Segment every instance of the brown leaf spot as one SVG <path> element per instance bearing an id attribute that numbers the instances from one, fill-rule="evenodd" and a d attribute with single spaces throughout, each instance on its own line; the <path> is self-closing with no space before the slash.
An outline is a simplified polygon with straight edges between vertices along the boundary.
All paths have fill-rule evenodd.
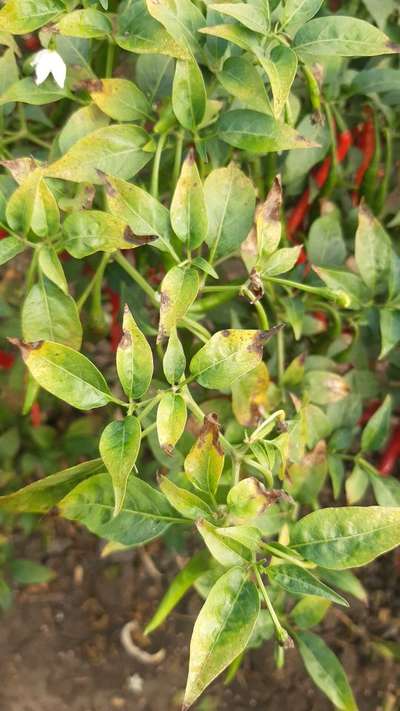
<path id="1" fill-rule="evenodd" d="M 37 342 L 26 343 L 21 340 L 17 338 L 8 337 L 8 341 L 14 346 L 18 347 L 24 360 L 26 360 L 29 355 L 31 351 L 39 349 L 43 345 L 44 341 L 43 340 L 35 341 Z"/>
<path id="2" fill-rule="evenodd" d="M 145 245 L 157 239 L 157 237 L 153 235 L 137 235 L 133 232 L 129 226 L 126 226 L 123 236 L 125 241 L 126 241 L 137 246 Z"/>
<path id="3" fill-rule="evenodd" d="M 125 331 L 119 343 L 118 348 L 125 350 L 126 349 L 130 347 L 132 343 L 132 339 L 130 333 L 127 331 Z"/>
<path id="4" fill-rule="evenodd" d="M 168 456 L 172 456 L 174 449 L 174 447 L 170 444 L 166 444 L 162 446 L 162 448 L 163 452 Z"/>
<path id="5" fill-rule="evenodd" d="M 204 422 L 199 434 L 199 446 L 204 445 L 206 439 L 208 435 L 212 435 L 211 436 L 212 445 L 218 453 L 223 457 L 223 450 L 220 443 L 219 438 L 219 434 L 220 430 L 219 426 L 218 417 L 216 413 L 212 412 L 204 416 Z"/>
<path id="6" fill-rule="evenodd" d="M 99 79 L 96 78 L 92 79 L 88 79 L 80 80 L 74 84 L 74 89 L 79 90 L 84 90 L 90 92 L 88 93 L 95 92 L 99 92 L 103 91 L 103 82 Z"/>

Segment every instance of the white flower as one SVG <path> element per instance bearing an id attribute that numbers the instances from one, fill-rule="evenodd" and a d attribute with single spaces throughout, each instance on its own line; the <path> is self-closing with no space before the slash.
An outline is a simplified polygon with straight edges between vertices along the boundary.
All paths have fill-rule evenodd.
<path id="1" fill-rule="evenodd" d="M 36 75 L 35 83 L 38 85 L 42 84 L 51 73 L 60 89 L 64 87 L 66 76 L 66 65 L 63 59 L 55 50 L 43 49 L 37 53 L 32 61 L 32 65 L 35 69 Z"/>

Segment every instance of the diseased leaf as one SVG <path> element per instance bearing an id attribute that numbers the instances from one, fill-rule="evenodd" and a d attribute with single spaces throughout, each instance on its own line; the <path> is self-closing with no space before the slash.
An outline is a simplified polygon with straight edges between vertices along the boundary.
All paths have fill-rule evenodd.
<path id="1" fill-rule="evenodd" d="M 99 109 L 116 121 L 126 121 L 145 120 L 151 118 L 151 107 L 146 97 L 143 93 L 133 82 L 126 79 L 115 78 L 101 79 L 96 85 L 94 90 L 90 91 L 91 98 Z"/>
<path id="2" fill-rule="evenodd" d="M 296 75 L 298 62 L 295 52 L 289 47 L 282 45 L 273 48 L 269 58 L 260 53 L 257 54 L 258 61 L 266 73 L 270 81 L 273 98 L 273 112 L 275 117 L 279 118 L 289 97 L 291 88 Z"/>
<path id="3" fill-rule="evenodd" d="M 185 428 L 187 417 L 187 411 L 186 404 L 182 396 L 178 394 L 170 391 L 165 393 L 160 401 L 157 411 L 157 432 L 160 446 L 166 454 L 171 455 L 176 444 L 182 435 Z"/>
<path id="4" fill-rule="evenodd" d="M 233 18 L 250 30 L 265 35 L 268 31 L 269 27 L 268 26 L 267 14 L 261 3 L 258 7 L 257 3 L 246 4 L 242 1 L 237 3 L 225 3 L 211 4 L 211 8 L 223 15 L 226 15 Z"/>
<path id="5" fill-rule="evenodd" d="M 42 170 L 38 168 L 25 178 L 12 195 L 7 205 L 6 215 L 8 223 L 15 232 L 27 235 L 30 229 L 39 237 L 46 237 L 55 233 L 59 229 L 60 218 L 58 206 L 52 193 L 44 181 Z"/>
<path id="6" fill-rule="evenodd" d="M 130 474 L 135 464 L 139 452 L 141 440 L 141 429 L 139 420 L 133 416 L 127 416 L 121 420 L 117 420 L 110 423 L 106 426 L 101 435 L 99 443 L 100 454 L 109 473 L 112 480 L 115 500 L 114 517 L 121 511 L 124 502 L 128 480 Z"/>
<path id="7" fill-rule="evenodd" d="M 31 32 L 54 20 L 55 17 L 65 11 L 64 3 L 59 0 L 8 0 L 0 12 L 0 25 L 2 32 L 6 32 L 19 35 Z"/>
<path id="8" fill-rule="evenodd" d="M 103 463 L 100 458 L 91 461 L 83 462 L 74 466 L 33 482 L 15 492 L 0 497 L 0 510 L 15 513 L 45 513 L 48 511 L 67 495 L 69 491 L 82 481 L 90 477 L 103 471 L 104 467 Z"/>
<path id="9" fill-rule="evenodd" d="M 196 165 L 194 151 L 190 150 L 183 164 L 180 176 L 176 186 L 171 205 L 171 223 L 174 231 L 181 241 L 185 242 L 189 249 L 197 249 L 207 237 L 208 227 L 208 220 L 203 187 L 198 170 Z"/>
<path id="10" fill-rule="evenodd" d="M 178 383 L 184 373 L 186 365 L 186 357 L 181 343 L 178 336 L 176 328 L 172 328 L 163 360 L 163 366 L 164 374 L 168 382 L 173 385 Z"/>
<path id="11" fill-rule="evenodd" d="M 364 507 L 328 508 L 311 513 L 296 523 L 292 530 L 291 545 L 307 559 L 329 569 L 338 570 L 364 565 L 370 562 L 380 555 L 396 547 L 400 542 L 400 508 L 394 507 L 383 508 L 370 506 Z"/>
<path id="12" fill-rule="evenodd" d="M 100 128 L 78 140 L 61 158 L 48 166 L 45 170 L 45 175 L 54 178 L 59 178 L 75 182 L 86 182 L 100 184 L 104 181 L 100 175 L 103 172 L 112 176 L 127 179 L 131 178 L 143 167 L 148 163 L 152 156 L 152 149 L 149 145 L 150 138 L 143 128 L 134 125 L 124 124 L 117 124 Z"/>
<path id="13" fill-rule="evenodd" d="M 41 272 L 67 295 L 68 293 L 68 286 L 61 262 L 54 247 L 46 245 L 42 245 L 39 251 L 39 256 L 38 261 Z"/>
<path id="14" fill-rule="evenodd" d="M 0 241 L 0 266 L 6 263 L 25 250 L 25 245 L 23 241 L 14 236 L 10 236 Z"/>
<path id="15" fill-rule="evenodd" d="M 138 327 L 127 305 L 125 305 L 123 321 L 123 335 L 117 349 L 116 360 L 117 373 L 124 391 L 127 396 L 130 400 L 138 399 L 144 395 L 150 385 L 153 374 L 153 356 L 151 348 L 147 340 Z"/>
<path id="16" fill-rule="evenodd" d="M 112 25 L 109 18 L 103 13 L 93 8 L 87 8 L 70 12 L 62 17 L 55 27 L 58 32 L 62 35 L 87 38 L 102 38 L 112 34 Z"/>
<path id="17" fill-rule="evenodd" d="M 28 293 L 23 303 L 21 316 L 23 337 L 27 342 L 46 341 L 52 341 L 79 350 L 82 342 L 82 328 L 76 304 L 74 300 L 54 283 L 45 277 L 41 277 L 38 283 L 33 286 Z"/>
<path id="18" fill-rule="evenodd" d="M 265 343 L 274 335 L 279 327 L 275 327 L 268 331 L 246 330 L 237 330 L 233 329 L 217 332 L 211 338 L 194 356 L 190 364 L 190 371 L 204 388 L 228 389 L 236 379 L 244 375 L 256 367 L 261 360 Z"/>
<path id="19" fill-rule="evenodd" d="M 106 382 L 103 376 L 93 363 L 82 354 L 68 346 L 49 341 L 41 341 L 31 344 L 19 344 L 21 349 L 24 360 L 31 374 L 41 387 L 78 409 L 88 410 L 106 405 L 113 399 Z"/>
<path id="20" fill-rule="evenodd" d="M 183 708 L 187 710 L 207 687 L 246 647 L 257 621 L 260 606 L 257 588 L 249 578 L 247 571 L 239 567 L 233 567 L 222 576 L 214 585 L 195 623 L 190 648 L 189 674 L 186 688 Z"/>
<path id="21" fill-rule="evenodd" d="M 145 543 L 163 534 L 171 524 L 181 520 L 168 503 L 162 494 L 145 482 L 136 477 L 128 480 L 124 503 L 119 514 L 114 517 L 114 494 L 111 479 L 108 474 L 99 474 L 80 484 L 61 501 L 59 507 L 64 517 L 81 523 L 98 536 L 127 546 L 137 546 Z"/>
<path id="22" fill-rule="evenodd" d="M 199 278 L 197 270 L 189 267 L 184 267 L 176 266 L 168 271 L 161 284 L 160 309 L 160 316 L 158 337 L 158 341 L 162 341 L 165 337 L 170 336 L 171 332 L 178 324 L 179 320 L 183 318 L 196 297 L 199 289 Z"/>
<path id="23" fill-rule="evenodd" d="M 218 74 L 218 80 L 228 92 L 240 100 L 243 105 L 256 111 L 270 113 L 270 107 L 264 83 L 259 73 L 250 61 L 240 56 L 227 57 L 222 69 Z"/>
<path id="24" fill-rule="evenodd" d="M 146 4 L 146 0 L 135 0 L 135 2 L 129 2 L 124 4 L 117 16 L 117 28 L 115 40 L 120 47 L 130 52 L 134 52 L 140 54 L 161 54 L 188 60 L 191 52 L 180 42 L 180 37 L 177 42 L 172 35 L 167 32 L 161 24 L 149 14 Z"/>
<path id="25" fill-rule="evenodd" d="M 240 424 L 244 427 L 255 427 L 268 410 L 268 403 L 267 390 L 269 383 L 269 374 L 267 366 L 264 362 L 260 362 L 254 369 L 237 379 L 232 384 L 232 408 L 235 416 Z"/>
<path id="26" fill-rule="evenodd" d="M 185 473 L 195 488 L 208 493 L 215 494 L 217 490 L 224 463 L 224 454 L 219 439 L 219 430 L 218 419 L 214 412 L 204 416 L 204 422 L 197 439 L 187 456 L 184 463 Z"/>

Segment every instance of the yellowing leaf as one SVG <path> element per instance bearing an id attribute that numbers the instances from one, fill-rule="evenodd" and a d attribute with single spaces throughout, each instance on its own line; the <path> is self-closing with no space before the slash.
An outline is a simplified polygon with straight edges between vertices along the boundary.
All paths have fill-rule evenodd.
<path id="1" fill-rule="evenodd" d="M 200 490 L 215 494 L 224 465 L 224 454 L 219 439 L 219 429 L 217 416 L 213 413 L 205 416 L 203 425 L 200 431 L 198 438 L 186 458 L 184 465 L 185 472 L 193 485 Z"/>

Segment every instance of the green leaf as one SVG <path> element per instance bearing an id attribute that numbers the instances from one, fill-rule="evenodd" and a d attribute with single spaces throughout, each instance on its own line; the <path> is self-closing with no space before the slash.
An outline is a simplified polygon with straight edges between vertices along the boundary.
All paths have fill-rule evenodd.
<path id="1" fill-rule="evenodd" d="M 278 585 L 291 594 L 296 595 L 312 595 L 324 598 L 332 602 L 348 607 L 348 602 L 340 595 L 320 581 L 315 575 L 305 569 L 294 564 L 286 563 L 270 566 L 267 569 L 267 573 L 270 580 Z"/>
<path id="2" fill-rule="evenodd" d="M 345 398 L 349 393 L 350 387 L 344 378 L 338 374 L 327 371 L 312 370 L 307 373 L 304 380 L 304 387 L 311 401 L 318 405 L 325 405 L 337 402 Z"/>
<path id="3" fill-rule="evenodd" d="M 374 292 L 383 290 L 388 279 L 389 275 L 391 256 L 391 245 L 389 237 L 379 222 L 372 214 L 364 203 L 360 206 L 359 213 L 359 220 L 355 244 L 355 256 L 358 269 L 365 284 Z"/>
<path id="4" fill-rule="evenodd" d="M 72 113 L 63 126 L 58 135 L 58 145 L 62 154 L 66 153 L 70 147 L 83 137 L 93 132 L 97 129 L 108 125 L 109 119 L 103 112 L 99 110 L 95 104 L 90 104 L 80 108 Z"/>
<path id="5" fill-rule="evenodd" d="M 347 251 L 345 242 L 343 236 L 340 222 L 336 212 L 332 212 L 316 219 L 312 224 L 308 236 L 307 253 L 311 262 L 315 265 L 324 267 L 340 267 L 345 261 Z"/>
<path id="6" fill-rule="evenodd" d="M 64 246 L 67 251 L 78 260 L 100 251 L 111 253 L 119 249 L 131 249 L 149 242 L 152 238 L 136 236 L 127 224 L 117 217 L 108 213 L 97 210 L 82 210 L 69 214 L 63 224 L 63 228 L 65 237 Z"/>
<path id="7" fill-rule="evenodd" d="M 101 172 L 117 177 L 128 179 L 134 176 L 152 158 L 152 150 L 149 146 L 149 137 L 142 127 L 126 124 L 121 125 L 117 124 L 100 128 L 78 140 L 61 158 L 50 165 L 45 170 L 45 176 L 78 182 L 103 183 Z"/>
<path id="8" fill-rule="evenodd" d="M 351 571 L 347 570 L 334 571 L 332 570 L 318 569 L 318 575 L 330 585 L 338 588 L 345 592 L 350 594 L 365 603 L 368 601 L 368 596 L 363 586 L 359 580 Z"/>
<path id="9" fill-rule="evenodd" d="M 115 500 L 114 516 L 120 513 L 125 499 L 128 478 L 135 464 L 139 452 L 141 439 L 141 429 L 139 420 L 133 416 L 128 416 L 123 419 L 114 421 L 108 424 L 102 432 L 99 443 L 99 451 L 112 480 Z"/>
<path id="10" fill-rule="evenodd" d="M 171 205 L 171 223 L 174 231 L 181 241 L 185 242 L 189 249 L 196 249 L 203 243 L 207 236 L 208 230 L 208 220 L 203 187 L 195 160 L 194 150 L 190 150 L 182 166 L 181 173 L 176 186 Z"/>
<path id="11" fill-rule="evenodd" d="M 150 14 L 163 25 L 176 42 L 187 49 L 190 54 L 194 54 L 200 49 L 199 44 L 198 30 L 204 25 L 204 18 L 200 10 L 189 0 L 147 0 L 147 7 Z"/>
<path id="12" fill-rule="evenodd" d="M 247 51 L 256 53 L 259 48 L 259 45 L 253 32 L 239 25 L 233 24 L 223 24 L 210 27 L 204 27 L 199 30 L 199 32 L 210 36 L 219 38 L 230 42 L 238 46 Z"/>
<path id="13" fill-rule="evenodd" d="M 176 66 L 173 84 L 172 97 L 172 105 L 174 113 L 180 124 L 189 131 L 196 131 L 197 127 L 201 124 L 205 115 L 207 100 L 206 90 L 202 73 L 198 66 L 196 61 L 194 60 L 178 60 Z"/>
<path id="14" fill-rule="evenodd" d="M 388 354 L 400 341 L 400 311 L 383 308 L 379 310 L 381 341 L 381 351 L 378 359 L 384 359 Z"/>
<path id="15" fill-rule="evenodd" d="M 242 568 L 234 567 L 223 575 L 214 585 L 195 623 L 190 648 L 189 672 L 183 707 L 185 711 L 191 706 L 204 690 L 246 647 L 254 629 L 259 613 L 260 604 L 257 588 L 249 578 L 247 571 Z"/>
<path id="16" fill-rule="evenodd" d="M 210 413 L 204 417 L 204 422 L 195 443 L 186 457 L 184 464 L 185 473 L 195 488 L 208 493 L 215 494 L 217 490 L 224 464 L 224 454 L 219 439 L 219 430 L 218 419 L 215 413 Z"/>
<path id="17" fill-rule="evenodd" d="M 229 516 L 229 520 L 239 524 L 244 524 L 254 520 L 261 516 L 270 505 L 276 502 L 277 499 L 276 492 L 269 493 L 262 483 L 254 477 L 248 477 L 235 484 L 230 490 L 227 497 L 227 504 Z"/>
<path id="18" fill-rule="evenodd" d="M 329 649 L 321 638 L 310 632 L 303 631 L 296 634 L 295 637 L 301 655 L 307 671 L 316 685 L 322 690 L 331 701 L 335 707 L 344 711 L 357 711 L 357 706 L 353 694 L 342 666 L 333 652 Z"/>
<path id="19" fill-rule="evenodd" d="M 203 518 L 211 518 L 212 512 L 207 503 L 194 493 L 178 486 L 166 476 L 160 478 L 160 488 L 163 493 L 172 507 L 178 511 L 182 516 L 189 519 L 196 520 Z"/>
<path id="20" fill-rule="evenodd" d="M 45 513 L 58 503 L 72 489 L 79 483 L 85 479 L 104 470 L 104 466 L 100 458 L 91 461 L 83 462 L 74 466 L 38 480 L 13 493 L 0 497 L 0 510 L 16 513 Z"/>
<path id="21" fill-rule="evenodd" d="M 208 176 L 205 182 L 204 187 L 209 226 L 207 239 L 207 243 L 217 258 L 221 256 L 226 256 L 237 250 L 248 234 L 253 221 L 255 206 L 255 190 L 253 184 L 246 176 L 233 162 L 228 167 L 215 169 Z"/>
<path id="22" fill-rule="evenodd" d="M 0 241 L 0 266 L 6 263 L 13 258 L 24 251 L 26 247 L 23 241 L 13 236 L 8 236 Z"/>
<path id="23" fill-rule="evenodd" d="M 202 550 L 194 555 L 176 576 L 173 580 L 162 599 L 154 615 L 146 627 L 144 633 L 148 635 L 160 626 L 186 593 L 199 577 L 209 569 L 209 555 L 206 550 Z"/>
<path id="24" fill-rule="evenodd" d="M 375 451 L 381 449 L 385 442 L 389 434 L 391 421 L 392 405 L 392 399 L 390 395 L 387 395 L 380 406 L 368 421 L 363 431 L 361 441 L 361 448 L 365 451 Z"/>
<path id="25" fill-rule="evenodd" d="M 390 40 L 385 34 L 369 23 L 356 18 L 345 16 L 330 16 L 314 19 L 304 25 L 296 34 L 294 40 L 294 50 L 302 57 L 308 60 L 310 56 L 328 55 L 341 56 L 373 56 L 392 53 L 400 51 L 400 47 Z"/>
<path id="26" fill-rule="evenodd" d="M 232 383 L 232 407 L 234 415 L 240 424 L 244 427 L 255 427 L 259 422 L 262 416 L 268 412 L 268 400 L 267 391 L 270 380 L 267 366 L 264 362 L 260 362 L 257 366 L 243 376 L 239 378 Z"/>
<path id="27" fill-rule="evenodd" d="M 265 201 L 258 210 L 256 225 L 257 235 L 257 250 L 258 254 L 257 265 L 257 270 L 277 249 L 281 239 L 282 233 L 281 213 L 282 205 L 282 190 L 280 178 L 276 177 L 268 194 Z"/>
<path id="28" fill-rule="evenodd" d="M 11 607 L 13 599 L 12 591 L 2 576 L 0 574 L 0 610 L 7 611 Z"/>
<path id="29" fill-rule="evenodd" d="M 232 538 L 222 535 L 217 527 L 203 518 L 196 522 L 197 528 L 211 554 L 220 565 L 227 567 L 238 565 L 242 565 L 251 560 L 251 556 L 250 549 L 246 546 Z"/>
<path id="30" fill-rule="evenodd" d="M 56 31 L 63 35 L 86 38 L 103 38 L 112 33 L 112 25 L 110 19 L 103 13 L 93 8 L 87 8 L 73 11 L 68 13 L 62 17 L 55 27 Z"/>
<path id="31" fill-rule="evenodd" d="M 165 337 L 170 336 L 171 330 L 176 327 L 196 298 L 199 288 L 200 281 L 197 270 L 189 267 L 184 267 L 176 266 L 168 271 L 161 284 L 160 313 L 158 337 L 158 341 L 162 341 Z"/>
<path id="32" fill-rule="evenodd" d="M 174 447 L 182 435 L 186 425 L 187 415 L 186 403 L 181 395 L 170 391 L 165 393 L 160 401 L 157 411 L 157 432 L 160 446 L 166 454 L 172 454 Z"/>
<path id="33" fill-rule="evenodd" d="M 57 86 L 53 81 L 48 80 L 39 86 L 37 86 L 32 77 L 26 77 L 17 81 L 9 86 L 0 97 L 0 106 L 8 103 L 15 102 L 26 103 L 35 106 L 40 106 L 58 101 L 66 96 L 66 90 Z"/>
<path id="34" fill-rule="evenodd" d="M 286 273 L 292 269 L 296 264 L 298 260 L 302 247 L 301 245 L 296 245 L 298 246 L 279 249 L 267 259 L 260 264 L 261 274 L 262 277 L 274 276 Z"/>
<path id="35" fill-rule="evenodd" d="M 346 479 L 345 487 L 347 503 L 351 506 L 361 500 L 364 496 L 368 487 L 369 483 L 368 475 L 362 467 L 356 464 L 347 480 Z"/>
<path id="36" fill-rule="evenodd" d="M 93 91 L 90 91 L 91 98 L 101 111 L 116 121 L 126 121 L 145 120 L 151 117 L 151 107 L 146 97 L 143 93 L 133 82 L 126 79 L 112 78 L 100 80 Z"/>
<path id="37" fill-rule="evenodd" d="M 248 330 L 239 330 L 233 329 L 221 331 L 214 334 L 207 343 L 193 357 L 190 364 L 190 370 L 199 384 L 207 388 L 228 389 L 237 378 L 241 377 L 256 367 L 262 358 L 264 345 L 275 334 L 278 327 L 274 327 L 270 331 Z"/>
<path id="38" fill-rule="evenodd" d="M 264 83 L 259 73 L 250 61 L 240 56 L 227 57 L 222 69 L 218 74 L 218 80 L 227 91 L 239 100 L 245 106 L 256 111 L 270 113 L 270 106 Z"/>
<path id="39" fill-rule="evenodd" d="M 76 304 L 72 297 L 65 293 L 54 283 L 45 277 L 41 277 L 37 284 L 33 286 L 27 295 L 23 304 L 21 318 L 23 339 L 28 342 L 34 342 L 44 340 L 63 344 L 79 351 L 82 341 L 82 328 Z"/>
<path id="40" fill-rule="evenodd" d="M 41 584 L 51 581 L 55 576 L 54 571 L 47 567 L 30 560 L 24 559 L 15 559 L 10 562 L 10 572 L 12 577 L 15 582 L 21 585 Z"/>
<path id="41" fill-rule="evenodd" d="M 54 20 L 55 17 L 65 11 L 64 3 L 59 0 L 8 0 L 4 7 L 0 10 L 0 26 L 3 32 L 20 35 L 31 32 Z"/>
<path id="42" fill-rule="evenodd" d="M 179 36 L 177 41 L 166 31 L 162 25 L 149 14 L 145 0 L 135 0 L 135 2 L 129 2 L 124 4 L 121 11 L 117 14 L 117 29 L 115 39 L 116 43 L 122 48 L 130 52 L 135 52 L 141 55 L 146 54 L 154 55 L 158 53 L 187 60 L 190 56 L 188 49 L 181 44 Z"/>
<path id="43" fill-rule="evenodd" d="M 315 626 L 321 622 L 324 618 L 331 605 L 330 601 L 313 595 L 308 595 L 297 603 L 291 611 L 290 616 L 296 626 L 303 630 L 305 630 Z"/>
<path id="44" fill-rule="evenodd" d="M 39 256 L 38 261 L 41 272 L 60 289 L 66 294 L 68 294 L 68 286 L 61 262 L 54 247 L 46 245 L 42 245 L 39 250 Z"/>
<path id="45" fill-rule="evenodd" d="M 285 150 L 311 148 L 317 145 L 304 137 L 290 126 L 279 122 L 271 116 L 247 109 L 229 110 L 222 114 L 217 124 L 217 132 L 220 139 L 233 146 L 252 153 L 263 154 Z"/>
<path id="46" fill-rule="evenodd" d="M 376 500 L 379 506 L 388 507 L 400 507 L 400 482 L 393 477 L 389 477 L 375 476 L 370 474 L 370 479 Z"/>
<path id="47" fill-rule="evenodd" d="M 211 4 L 210 7 L 219 13 L 235 19 L 247 28 L 253 31 L 264 35 L 267 34 L 269 28 L 268 25 L 267 14 L 260 2 L 260 7 L 256 3 L 248 4 L 239 2 L 237 3 L 225 3 Z"/>
<path id="48" fill-rule="evenodd" d="M 130 400 L 138 399 L 144 395 L 150 385 L 153 374 L 153 356 L 151 348 L 145 337 L 137 325 L 127 305 L 125 305 L 123 321 L 123 336 L 117 349 L 116 360 L 117 373 L 124 391 L 127 396 Z"/>
<path id="49" fill-rule="evenodd" d="M 281 23 L 281 27 L 285 29 L 291 36 L 294 33 L 307 22 L 313 18 L 320 8 L 324 0 L 287 0 L 284 6 Z"/>
<path id="50" fill-rule="evenodd" d="M 63 516 L 68 519 L 77 521 L 83 524 L 93 533 L 100 537 L 128 546 L 136 546 L 141 545 L 163 534 L 172 523 L 181 521 L 161 493 L 137 477 L 133 477 L 128 480 L 124 503 L 119 514 L 114 517 L 114 494 L 111 479 L 108 474 L 99 474 L 80 484 L 62 500 L 59 507 Z"/>
<path id="51" fill-rule="evenodd" d="M 328 269 L 320 267 L 314 267 L 314 270 L 321 279 L 328 287 L 334 291 L 346 294 L 348 301 L 346 308 L 355 309 L 359 309 L 367 303 L 369 299 L 369 295 L 367 289 L 358 275 L 343 269 Z"/>
<path id="52" fill-rule="evenodd" d="M 400 90 L 400 74 L 398 70 L 390 67 L 378 67 L 370 69 L 365 69 L 357 72 L 352 80 L 350 87 L 351 92 L 357 94 L 378 94 Z"/>
<path id="53" fill-rule="evenodd" d="M 32 344 L 20 344 L 21 349 L 24 360 L 31 374 L 41 387 L 78 409 L 88 410 L 106 405 L 114 399 L 103 376 L 90 360 L 80 353 L 67 346 L 49 341 L 40 341 Z"/>
<path id="54" fill-rule="evenodd" d="M 269 59 L 260 53 L 257 53 L 257 58 L 267 75 L 270 81 L 273 98 L 273 111 L 275 118 L 279 118 L 289 98 L 291 88 L 297 72 L 298 60 L 296 54 L 288 47 L 283 45 L 279 45 L 272 49 Z"/>
<path id="55" fill-rule="evenodd" d="M 400 544 L 400 508 L 393 507 L 385 508 L 371 506 L 365 507 L 328 508 L 311 513 L 295 524 L 292 530 L 291 545 L 307 559 L 329 569 L 338 570 L 364 565 Z"/>
<path id="56" fill-rule="evenodd" d="M 200 256 L 198 256 L 191 260 L 192 267 L 195 267 L 215 279 L 219 278 L 218 274 L 215 269 L 211 266 L 207 260 Z"/>
<path id="57" fill-rule="evenodd" d="M 126 222 L 136 236 L 147 237 L 157 237 L 160 238 L 151 244 L 156 247 L 162 248 L 164 244 L 170 244 L 172 234 L 170 222 L 169 211 L 157 200 L 144 190 L 123 180 L 107 177 L 105 181 L 105 188 L 107 196 L 107 203 L 109 211 L 117 218 Z"/>
<path id="58" fill-rule="evenodd" d="M 176 328 L 172 328 L 163 360 L 163 368 L 164 374 L 168 382 L 173 385 L 178 383 L 184 373 L 186 365 L 186 358 L 183 347 L 179 339 Z"/>
<path id="59" fill-rule="evenodd" d="M 42 169 L 38 168 L 31 173 L 16 189 L 8 202 L 6 210 L 7 221 L 13 231 L 27 235 L 30 229 L 39 237 L 46 237 L 54 234 L 59 230 L 60 218 L 57 202 L 43 179 Z"/>

